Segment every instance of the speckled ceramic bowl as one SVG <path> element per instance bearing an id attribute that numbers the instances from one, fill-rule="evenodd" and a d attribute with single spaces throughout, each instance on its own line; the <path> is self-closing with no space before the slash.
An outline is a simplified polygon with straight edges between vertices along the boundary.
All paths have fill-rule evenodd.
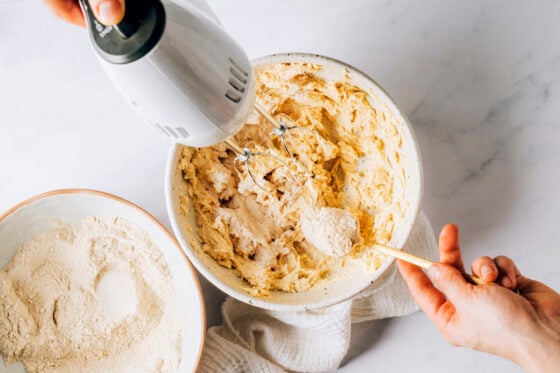
<path id="1" fill-rule="evenodd" d="M 195 371 L 200 361 L 205 336 L 206 318 L 201 289 L 194 270 L 184 255 L 177 242 L 167 229 L 145 210 L 119 197 L 102 192 L 90 190 L 57 190 L 34 197 L 19 204 L 0 216 L 0 268 L 4 267 L 11 259 L 21 244 L 48 227 L 50 221 L 55 218 L 68 222 L 76 222 L 90 216 L 105 215 L 122 217 L 134 223 L 146 231 L 163 254 L 172 275 L 177 302 L 181 311 L 186 317 L 186 326 L 183 334 L 182 357 L 178 372 Z M 6 368 L 0 356 L 0 373 L 26 372 L 23 365 L 17 362 Z"/>
<path id="2" fill-rule="evenodd" d="M 323 280 L 308 291 L 296 293 L 274 291 L 267 297 L 257 297 L 247 292 L 247 283 L 230 270 L 221 266 L 201 250 L 200 239 L 197 234 L 197 223 L 192 201 L 187 194 L 187 186 L 178 167 L 182 146 L 177 144 L 169 151 L 166 179 L 167 208 L 175 235 L 191 261 L 205 277 L 224 292 L 244 302 L 263 308 L 275 310 L 304 310 L 315 309 L 333 305 L 352 297 L 377 280 L 394 262 L 394 258 L 388 258 L 374 273 L 364 274 L 356 274 L 350 273 L 342 278 Z M 309 62 L 323 65 L 322 77 L 329 79 L 340 79 L 345 71 L 349 71 L 352 78 L 352 83 L 369 93 L 370 104 L 380 112 L 391 111 L 396 118 L 403 137 L 403 151 L 401 159 L 406 175 L 404 199 L 408 206 L 404 219 L 397 221 L 390 245 L 401 249 L 408 239 L 420 209 L 423 182 L 420 156 L 416 140 L 408 120 L 382 88 L 366 75 L 350 66 L 338 61 L 321 56 L 296 53 L 267 56 L 253 61 L 255 67 L 282 62 Z M 187 204 L 186 210 L 181 209 L 181 198 L 186 198 Z"/>

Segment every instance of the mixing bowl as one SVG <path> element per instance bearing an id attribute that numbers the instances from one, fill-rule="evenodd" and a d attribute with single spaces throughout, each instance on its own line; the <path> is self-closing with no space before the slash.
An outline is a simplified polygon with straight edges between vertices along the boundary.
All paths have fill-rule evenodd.
<path id="1" fill-rule="evenodd" d="M 25 201 L 19 204 L 0 216 L 0 268 L 4 267 L 12 258 L 22 243 L 49 227 L 49 223 L 55 218 L 67 222 L 77 222 L 87 217 L 104 215 L 122 217 L 141 227 L 150 237 L 163 254 L 173 278 L 173 284 L 179 309 L 186 319 L 186 324 L 182 338 L 182 356 L 178 372 L 195 371 L 200 361 L 206 328 L 205 313 L 201 290 L 195 272 L 170 232 L 145 210 L 119 197 L 102 192 L 90 190 L 58 190 L 45 193 Z M 0 373 L 8 373 L 25 372 L 24 366 L 20 363 L 13 364 L 8 367 L 4 367 L 0 356 Z"/>
<path id="2" fill-rule="evenodd" d="M 374 273 L 347 273 L 343 276 L 323 280 L 307 291 L 294 293 L 273 291 L 266 297 L 252 295 L 248 288 L 249 284 L 231 270 L 221 266 L 201 249 L 201 242 L 197 232 L 197 220 L 192 201 L 187 192 L 187 185 L 178 166 L 183 145 L 175 145 L 169 151 L 166 176 L 166 195 L 168 212 L 175 235 L 191 261 L 202 274 L 217 287 L 226 293 L 244 302 L 260 307 L 273 310 L 305 310 L 316 309 L 332 305 L 352 297 L 376 281 L 394 262 L 394 258 L 387 258 Z M 349 74 L 351 78 L 351 83 L 369 94 L 368 100 L 378 113 L 392 114 L 396 120 L 398 129 L 403 139 L 401 161 L 405 173 L 404 202 L 408 207 L 402 219 L 396 221 L 392 237 L 388 244 L 401 249 L 406 243 L 419 212 L 422 194 L 422 173 L 420 156 L 416 140 L 411 127 L 405 116 L 381 87 L 365 74 L 342 62 L 322 56 L 297 53 L 295 54 L 281 54 L 264 57 L 253 61 L 254 67 L 283 62 L 304 62 L 323 65 L 323 70 L 317 74 L 326 80 L 340 79 Z"/>

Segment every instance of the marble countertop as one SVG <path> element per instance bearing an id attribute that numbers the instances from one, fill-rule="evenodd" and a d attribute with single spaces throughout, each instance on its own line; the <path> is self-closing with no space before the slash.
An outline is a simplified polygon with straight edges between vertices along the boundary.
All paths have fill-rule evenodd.
<path id="1" fill-rule="evenodd" d="M 560 290 L 560 172 L 560 3 L 554 0 L 545 1 L 497 0 L 491 1 L 405 0 L 287 0 L 282 2 L 210 0 L 211 6 L 230 33 L 243 45 L 251 58 L 278 52 L 298 51 L 322 54 L 348 62 L 377 80 L 409 116 L 421 147 L 425 173 L 424 209 L 437 231 L 447 222 L 458 223 L 462 229 L 462 241 L 467 263 L 479 256 L 505 254 L 514 258 L 524 273 Z M 39 1 L 2 1 L 0 8 L 0 212 L 35 194 L 53 189 L 74 187 L 99 189 L 122 196 L 142 206 L 168 225 L 164 199 L 164 167 L 169 143 L 132 112 L 107 79 L 92 52 L 85 31 L 56 20 Z M 407 317 L 364 323 L 354 328 L 350 352 L 340 372 L 370 371 L 397 372 L 419 371 L 442 372 L 519 372 L 517 367 L 501 358 L 448 345 L 422 312 Z M 202 279 L 210 324 L 220 323 L 219 307 L 224 295 Z"/>

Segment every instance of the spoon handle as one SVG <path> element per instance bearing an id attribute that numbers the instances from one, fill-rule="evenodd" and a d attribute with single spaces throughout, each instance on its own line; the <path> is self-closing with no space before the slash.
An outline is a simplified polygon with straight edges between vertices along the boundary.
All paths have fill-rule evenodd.
<path id="1" fill-rule="evenodd" d="M 433 262 L 394 248 L 379 243 L 375 243 L 376 249 L 382 252 L 387 255 L 393 256 L 397 258 L 420 267 L 427 269 L 433 264 Z M 473 284 L 478 285 L 484 284 L 484 282 L 479 278 L 471 274 L 463 273 L 463 275 L 467 280 Z"/>

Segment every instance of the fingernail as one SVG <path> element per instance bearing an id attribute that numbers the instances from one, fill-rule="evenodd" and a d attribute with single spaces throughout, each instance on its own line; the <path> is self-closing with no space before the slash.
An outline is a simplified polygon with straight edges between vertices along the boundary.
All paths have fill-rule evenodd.
<path id="1" fill-rule="evenodd" d="M 502 280 L 502 284 L 504 287 L 508 287 L 508 288 L 512 286 L 512 282 L 509 277 L 504 277 Z"/>
<path id="2" fill-rule="evenodd" d="M 431 278 L 432 278 L 435 280 L 437 280 L 439 278 L 440 274 L 440 269 L 436 266 L 433 265 L 429 267 L 428 272 Z"/>
<path id="3" fill-rule="evenodd" d="M 113 23 L 115 19 L 117 14 L 120 10 L 120 6 L 114 1 L 103 1 L 98 7 L 98 13 L 99 19 L 102 23 L 107 24 Z"/>
<path id="4" fill-rule="evenodd" d="M 492 273 L 495 270 L 489 265 L 483 265 L 481 268 L 481 274 L 483 277 L 487 275 L 488 274 Z"/>

